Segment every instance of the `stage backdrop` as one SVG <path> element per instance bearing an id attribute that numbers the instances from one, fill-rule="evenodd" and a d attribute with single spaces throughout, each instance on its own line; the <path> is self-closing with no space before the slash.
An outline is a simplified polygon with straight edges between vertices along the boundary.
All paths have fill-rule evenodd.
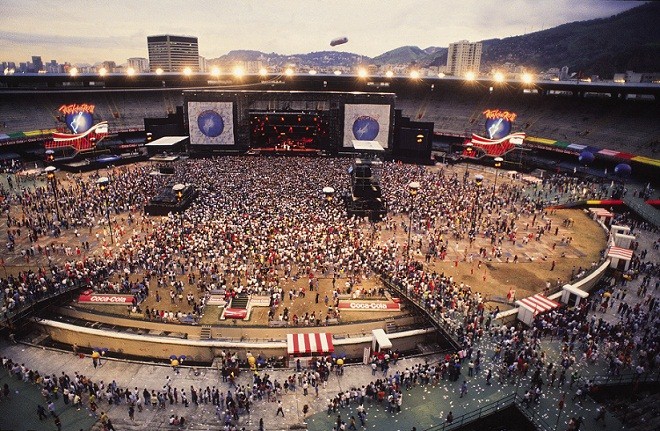
<path id="1" fill-rule="evenodd" d="M 344 126 L 343 147 L 353 147 L 352 140 L 367 141 L 377 141 L 384 148 L 388 148 L 391 109 L 391 105 L 379 104 L 344 104 Z"/>
<path id="2" fill-rule="evenodd" d="M 234 145 L 233 102 L 194 102 L 192 101 L 188 103 L 188 117 L 190 137 L 190 145 Z"/>

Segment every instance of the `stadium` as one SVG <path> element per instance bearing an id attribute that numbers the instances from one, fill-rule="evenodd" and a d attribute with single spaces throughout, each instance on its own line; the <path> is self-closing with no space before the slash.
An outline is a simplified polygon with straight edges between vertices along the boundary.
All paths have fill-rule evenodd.
<path id="1" fill-rule="evenodd" d="M 371 379 L 349 364 L 362 363 L 384 375 L 401 358 L 410 358 L 395 385 L 421 391 L 446 381 L 459 382 L 485 350 L 494 375 L 499 367 L 491 345 L 512 337 L 518 342 L 541 333 L 563 336 L 546 328 L 560 320 L 584 319 L 620 293 L 619 283 L 657 276 L 658 179 L 659 89 L 658 85 L 552 81 L 529 82 L 437 77 L 283 74 L 151 74 L 132 75 L 0 75 L 0 158 L 4 166 L 3 203 L 8 219 L 8 246 L 2 253 L 4 300 L 2 331 L 12 340 L 52 350 L 56 362 L 80 357 L 100 377 L 139 363 L 159 376 L 147 383 L 158 390 L 171 373 L 202 406 L 188 423 L 189 429 L 208 429 L 227 420 L 203 387 L 229 380 L 242 399 L 228 425 L 258 430 L 241 387 L 263 372 L 292 374 L 302 390 L 324 394 L 303 412 L 300 398 L 285 400 L 290 429 L 331 429 L 337 412 L 361 396 L 359 385 Z M 499 376 L 504 398 L 484 386 L 484 400 L 452 409 L 462 425 L 478 420 L 482 429 L 495 429 L 509 415 L 508 429 L 552 429 L 539 406 L 556 404 L 561 395 L 552 393 L 530 413 L 535 378 L 513 367 Z M 422 414 L 426 404 L 414 399 L 416 417 L 397 416 L 405 427 L 459 429 L 458 424 L 442 425 L 448 412 Z M 373 392 L 368 423 L 381 430 L 397 403 Z M 111 419 L 124 427 L 168 424 L 156 414 L 140 422 L 121 421 L 118 405 Z M 253 400 L 256 409 L 283 395 L 275 383 Z M 647 371 L 634 377 L 645 391 L 659 377 L 647 358 Z M 584 369 L 585 385 L 607 387 L 598 372 Z M 319 387 L 333 377 L 340 383 L 331 390 L 348 393 L 348 402 Z M 582 404 L 560 419 L 563 401 L 556 422 L 569 423 Z M 269 412 L 266 429 L 285 429 Z M 554 364 L 570 356 L 555 345 Z M 174 413 L 191 416 L 176 400 Z M 507 346 L 509 364 L 521 362 Z M 71 425 L 92 426 L 72 416 Z M 414 386 L 407 367 L 416 365 Z M 19 354 L 10 343 L 2 353 Z M 529 397 L 522 388 L 532 378 Z M 308 384 L 303 370 L 313 370 Z"/>

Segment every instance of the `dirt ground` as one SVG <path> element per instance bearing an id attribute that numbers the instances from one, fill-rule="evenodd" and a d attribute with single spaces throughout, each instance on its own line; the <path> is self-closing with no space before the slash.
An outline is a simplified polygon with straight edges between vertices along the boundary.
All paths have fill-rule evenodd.
<path id="1" fill-rule="evenodd" d="M 552 230 L 539 241 L 532 239 L 525 245 L 519 240 L 515 245 L 509 241 L 502 245 L 502 258 L 481 261 L 476 255 L 480 247 L 491 248 L 489 239 L 479 237 L 470 247 L 467 240 L 453 243 L 444 262 L 436 258 L 424 266 L 428 270 L 453 276 L 456 281 L 464 283 L 495 302 L 488 304 L 493 308 L 498 304 L 502 310 L 507 307 L 496 302 L 505 299 L 510 289 L 515 289 L 517 299 L 545 291 L 548 283 L 554 288 L 567 282 L 572 272 L 577 273 L 580 268 L 587 269 L 600 260 L 600 254 L 606 244 L 604 231 L 581 210 L 558 210 L 548 215 L 552 220 Z M 324 302 L 325 296 L 332 298 L 332 278 L 320 278 L 318 304 L 316 300 L 316 292 L 307 292 L 306 297 L 289 300 L 288 291 L 292 289 L 308 288 L 307 278 L 303 278 L 296 281 L 288 280 L 284 284 L 285 298 L 276 311 L 276 316 L 287 306 L 291 316 L 315 312 L 317 318 L 324 320 L 328 308 Z M 146 307 L 187 313 L 192 310 L 185 300 L 187 294 L 201 295 L 197 288 L 185 282 L 184 301 L 171 303 L 168 288 L 157 289 L 155 279 L 150 284 L 151 295 L 140 305 L 143 311 Z M 41 238 L 38 243 L 43 246 L 54 243 L 74 247 L 87 240 L 90 244 L 89 256 L 100 252 L 105 232 L 104 226 L 96 226 L 92 230 L 82 229 L 76 237 L 70 230 L 59 238 Z M 24 235 L 18 239 L 15 253 L 9 253 L 4 246 L 0 255 L 5 261 L 4 275 L 29 269 L 36 270 L 47 265 L 46 257 L 38 255 L 30 261 L 20 255 L 20 250 L 31 246 Z M 343 311 L 341 317 L 343 322 L 354 322 L 395 317 L 402 313 L 396 312 L 382 312 L 376 313 Z M 253 308 L 251 320 L 247 322 L 227 320 L 224 324 L 251 325 L 266 325 L 268 308 Z M 208 307 L 202 320 L 203 324 L 223 324 L 219 318 L 220 310 L 216 307 Z M 128 316 L 127 306 L 88 306 L 103 312 Z M 518 239 L 534 230 L 531 221 L 524 218 L 518 221 Z M 379 287 L 380 281 L 373 277 L 362 281 L 357 287 L 367 290 Z M 408 236 L 400 229 L 396 235 L 398 242 L 405 244 Z M 390 231 L 380 231 L 379 240 L 386 241 L 394 234 Z M 53 262 L 61 263 L 72 256 L 56 255 Z M 569 227 L 563 227 L 561 222 L 570 218 L 575 222 Z M 69 174 L 59 173 L 61 182 L 66 183 Z M 416 253 L 414 258 L 424 262 L 424 254 Z M 338 279 L 337 286 L 343 288 L 346 279 Z M 570 244 L 561 243 L 562 238 L 573 238 Z M 137 281 L 143 277 L 131 274 L 131 280 Z M 156 290 L 161 295 L 161 301 L 156 303 Z M 35 184 L 43 186 L 43 180 L 37 180 Z M 406 216 L 399 216 L 400 221 L 407 221 Z M 369 223 L 364 223 L 364 229 L 370 229 Z M 530 224 L 529 231 L 525 230 L 526 223 Z M 557 225 L 559 229 L 558 235 L 554 235 Z M 12 212 L 20 211 L 17 207 L 13 207 Z M 418 236 L 413 233 L 413 244 Z M 501 177 L 499 181 L 512 181 Z"/>

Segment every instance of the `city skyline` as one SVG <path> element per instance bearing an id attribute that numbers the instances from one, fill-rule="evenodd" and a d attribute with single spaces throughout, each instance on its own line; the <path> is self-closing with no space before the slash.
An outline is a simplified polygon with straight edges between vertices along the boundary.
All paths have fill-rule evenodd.
<path id="1" fill-rule="evenodd" d="M 282 0 L 266 3 L 250 0 L 239 2 L 186 2 L 183 9 L 180 2 L 168 1 L 129 2 L 122 0 L 111 3 L 95 1 L 84 2 L 85 8 L 72 13 L 68 4 L 51 2 L 1 0 L 4 12 L 0 18 L 0 42 L 4 47 L 0 61 L 27 62 L 33 56 L 41 56 L 45 63 L 53 59 L 79 64 L 92 64 L 109 60 L 122 64 L 132 57 L 147 57 L 147 36 L 163 34 L 188 35 L 198 37 L 200 55 L 207 58 L 216 58 L 232 50 L 245 49 L 290 54 L 329 50 L 349 52 L 372 57 L 404 45 L 447 47 L 450 43 L 462 40 L 479 41 L 492 38 L 502 38 L 534 32 L 570 22 L 608 17 L 645 3 L 587 0 L 578 2 L 566 0 L 550 1 L 517 0 L 508 2 L 482 1 L 463 1 L 460 8 L 451 8 L 457 3 L 445 1 L 421 0 L 413 4 L 391 0 L 355 2 L 340 0 L 334 2 Z M 345 35 L 350 41 L 346 44 L 331 48 L 330 39 Z M 89 20 L 80 20 L 80 13 L 90 16 Z"/>

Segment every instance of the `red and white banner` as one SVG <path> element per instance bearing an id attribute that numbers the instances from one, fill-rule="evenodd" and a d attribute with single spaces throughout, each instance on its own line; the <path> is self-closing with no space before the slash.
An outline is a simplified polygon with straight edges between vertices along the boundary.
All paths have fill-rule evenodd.
<path id="1" fill-rule="evenodd" d="M 376 311 L 400 311 L 401 307 L 400 303 L 389 301 L 377 301 L 355 300 L 340 300 L 339 302 L 338 309 L 346 311 L 367 311 L 371 312 Z"/>
<path id="2" fill-rule="evenodd" d="M 87 293 L 87 291 L 81 294 L 78 299 L 78 303 L 96 304 L 119 305 L 128 305 L 132 304 L 134 297 L 133 295 L 111 294 L 103 294 Z"/>
<path id="3" fill-rule="evenodd" d="M 302 334 L 287 334 L 287 348 L 288 354 L 313 353 L 330 353 L 334 352 L 334 347 L 332 339 L 332 334 L 328 333 L 304 333 Z"/>
<path id="4" fill-rule="evenodd" d="M 247 309 L 228 308 L 224 312 L 224 318 L 229 319 L 244 319 L 247 315 Z"/>

